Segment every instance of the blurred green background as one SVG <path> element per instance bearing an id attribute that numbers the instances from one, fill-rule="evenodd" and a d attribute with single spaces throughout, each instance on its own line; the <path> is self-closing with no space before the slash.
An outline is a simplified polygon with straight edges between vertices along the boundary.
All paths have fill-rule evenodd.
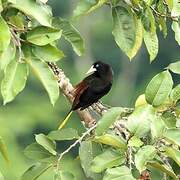
<path id="1" fill-rule="evenodd" d="M 148 82 L 155 74 L 161 71 L 171 62 L 180 60 L 180 49 L 174 39 L 174 33 L 172 32 L 169 24 L 168 29 L 169 33 L 166 39 L 163 38 L 161 34 L 159 35 L 160 47 L 158 55 L 155 61 L 151 64 L 149 63 L 149 59 L 147 51 L 144 46 L 134 59 L 131 63 L 114 42 L 112 34 L 112 21 L 110 9 L 107 7 L 103 7 L 90 14 L 72 22 L 80 32 L 85 41 L 86 52 L 82 57 L 78 57 L 72 50 L 71 46 L 62 39 L 60 40 L 59 45 L 66 55 L 66 58 L 62 59 L 58 64 L 65 72 L 73 84 L 75 84 L 81 80 L 92 63 L 97 60 L 102 60 L 111 64 L 114 71 L 114 81 L 112 90 L 102 101 L 112 106 L 133 106 L 136 98 L 143 93 Z M 0 168 L 7 180 L 16 180 L 33 162 L 25 157 L 23 154 L 23 150 L 26 146 L 34 141 L 34 134 L 45 133 L 46 135 L 49 131 L 57 128 L 59 121 L 63 119 L 70 107 L 68 102 L 61 94 L 58 101 L 54 107 L 50 104 L 47 94 L 38 80 L 34 78 L 31 72 L 25 90 L 17 96 L 16 100 L 3 107 L 2 98 L 0 95 L 0 102 L 1 106 L 0 111 L 0 134 L 6 142 L 10 159 L 10 164 L 6 164 L 0 155 Z M 49 0 L 48 4 L 52 7 L 53 12 L 55 16 L 60 16 L 70 20 L 72 16 L 72 13 L 77 1 L 71 0 Z M 67 126 L 73 126 L 74 128 L 78 128 L 80 133 L 84 130 L 78 119 L 75 112 Z M 40 178 L 45 180 L 52 179 L 52 171 L 48 171 L 45 175 Z M 175 77 L 173 74 L 175 83 L 179 82 L 176 75 Z M 2 78 L 2 71 L 0 74 L 0 78 Z M 70 164 L 75 168 L 76 165 Z M 65 148 L 61 146 L 60 148 Z"/>

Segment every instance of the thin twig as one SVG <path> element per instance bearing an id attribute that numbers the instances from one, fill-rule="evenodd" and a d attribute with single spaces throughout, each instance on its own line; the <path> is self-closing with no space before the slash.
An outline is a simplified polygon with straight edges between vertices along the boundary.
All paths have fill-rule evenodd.
<path id="1" fill-rule="evenodd" d="M 60 154 L 57 162 L 57 170 L 58 172 L 59 168 L 60 161 L 65 154 L 66 154 L 73 148 L 82 141 L 85 137 L 86 136 L 92 131 L 96 128 L 97 124 L 96 124 L 90 128 L 85 132 L 84 132 L 80 138 L 71 145 L 63 152 Z"/>

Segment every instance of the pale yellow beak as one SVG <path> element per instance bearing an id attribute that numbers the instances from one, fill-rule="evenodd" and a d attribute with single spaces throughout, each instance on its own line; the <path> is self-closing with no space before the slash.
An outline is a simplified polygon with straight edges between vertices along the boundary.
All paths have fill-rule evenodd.
<path id="1" fill-rule="evenodd" d="M 93 73 L 94 72 L 98 70 L 92 66 L 91 67 L 86 73 L 87 74 Z"/>

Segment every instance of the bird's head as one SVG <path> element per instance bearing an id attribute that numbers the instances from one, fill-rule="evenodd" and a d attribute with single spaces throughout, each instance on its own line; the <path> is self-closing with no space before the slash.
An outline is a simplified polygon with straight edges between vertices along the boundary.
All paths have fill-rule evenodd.
<path id="1" fill-rule="evenodd" d="M 113 73 L 112 69 L 110 65 L 105 63 L 101 61 L 98 61 L 94 63 L 91 67 L 86 74 L 89 74 L 94 73 L 95 75 L 104 79 L 107 79 L 112 80 Z"/>

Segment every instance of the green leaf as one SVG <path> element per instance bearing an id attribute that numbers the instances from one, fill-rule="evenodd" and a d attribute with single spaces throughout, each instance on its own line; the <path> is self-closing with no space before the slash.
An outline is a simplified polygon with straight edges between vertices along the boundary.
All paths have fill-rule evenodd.
<path id="1" fill-rule="evenodd" d="M 53 156 L 52 155 L 49 151 L 48 151 L 42 146 L 36 143 L 32 143 L 34 144 L 31 144 L 25 148 L 24 153 L 28 158 L 36 160 L 40 160 L 47 159 Z"/>
<path id="2" fill-rule="evenodd" d="M 103 180 L 135 180 L 135 178 L 133 177 L 129 168 L 125 166 L 119 166 L 121 167 L 111 168 L 107 169 L 104 175 Z"/>
<path id="3" fill-rule="evenodd" d="M 148 145 L 141 147 L 135 155 L 135 164 L 137 169 L 138 169 L 140 173 L 146 169 L 146 166 L 147 162 L 148 162 L 154 158 L 156 154 L 156 150 L 154 146 Z"/>
<path id="4" fill-rule="evenodd" d="M 1 136 L 0 139 L 0 152 L 4 159 L 8 162 L 9 162 L 8 153 L 7 152 L 7 148 L 3 139 L 2 138 Z"/>
<path id="5" fill-rule="evenodd" d="M 164 150 L 166 151 L 163 153 L 172 159 L 180 166 L 180 151 L 172 148 L 170 147 L 165 147 L 165 149 Z"/>
<path id="6" fill-rule="evenodd" d="M 128 117 L 127 126 L 127 127 L 131 133 L 132 133 L 136 136 L 140 138 L 141 137 L 145 136 L 150 130 L 150 124 L 155 115 L 155 111 L 153 107 L 149 105 L 143 105 L 136 107 L 133 113 Z"/>
<path id="7" fill-rule="evenodd" d="M 143 145 L 143 142 L 140 140 L 141 139 L 135 136 L 132 136 L 128 141 L 128 146 L 137 147 L 139 147 Z"/>
<path id="8" fill-rule="evenodd" d="M 91 164 L 94 157 L 94 147 L 92 142 L 90 141 L 83 141 L 80 146 L 79 150 L 79 154 L 81 163 L 81 165 L 87 177 L 95 179 L 99 179 L 100 177 L 99 175 L 93 172 L 92 172 L 91 168 Z"/>
<path id="9" fill-rule="evenodd" d="M 0 180 L 5 180 L 3 175 L 0 171 Z"/>
<path id="10" fill-rule="evenodd" d="M 152 78 L 152 79 L 146 88 L 145 95 L 146 99 L 148 103 L 153 105 L 154 106 L 159 106 L 165 102 L 171 91 L 172 90 L 173 82 L 171 75 L 168 71 L 163 71 Z"/>
<path id="11" fill-rule="evenodd" d="M 16 29 L 20 30 L 24 30 L 24 21 L 25 21 L 23 17 L 24 16 L 17 14 L 19 15 L 16 15 L 8 17 L 9 18 L 9 22 L 14 26 L 16 27 Z"/>
<path id="12" fill-rule="evenodd" d="M 3 11 L 2 0 L 0 0 L 0 13 Z"/>
<path id="13" fill-rule="evenodd" d="M 76 180 L 76 179 L 73 174 L 67 171 L 60 171 L 54 175 L 54 180 Z"/>
<path id="14" fill-rule="evenodd" d="M 117 119 L 121 114 L 122 113 L 124 112 L 124 109 L 120 107 L 114 107 L 110 109 L 109 109 L 98 122 L 97 125 L 97 127 L 95 131 L 96 135 L 102 135 Z"/>
<path id="15" fill-rule="evenodd" d="M 21 180 L 35 180 L 39 178 L 37 177 L 39 177 L 52 166 L 49 165 L 44 163 L 39 163 L 37 164 L 36 164 L 27 169 L 21 177 Z"/>
<path id="16" fill-rule="evenodd" d="M 141 46 L 142 42 L 142 25 L 139 19 L 138 21 L 137 18 L 135 15 L 134 16 L 128 7 L 119 6 L 112 8 L 113 24 L 113 30 L 112 34 L 114 35 L 115 40 L 118 45 L 127 55 L 130 59 L 134 57 Z"/>
<path id="17" fill-rule="evenodd" d="M 109 149 L 103 152 L 103 153 L 99 155 L 94 158 L 91 164 L 91 168 L 93 172 L 99 173 L 105 170 L 105 169 L 121 165 L 122 164 L 125 162 L 125 154 L 119 152 L 111 149 Z"/>
<path id="18" fill-rule="evenodd" d="M 0 57 L 1 55 L 8 47 L 10 43 L 11 35 L 9 28 L 6 22 L 1 16 L 0 14 Z"/>
<path id="19" fill-rule="evenodd" d="M 15 58 L 16 50 L 16 48 L 13 42 L 11 42 L 8 47 L 0 56 L 0 68 L 1 70 L 5 70 L 5 69 L 7 66 L 11 61 L 12 60 Z"/>
<path id="20" fill-rule="evenodd" d="M 26 64 L 25 63 L 21 63 L 17 62 L 15 59 L 7 66 L 4 77 L 1 84 L 1 92 L 3 97 L 4 103 L 4 105 L 9 102 L 13 100 L 19 92 L 21 92 L 24 88 L 27 80 L 28 72 L 28 68 Z"/>
<path id="21" fill-rule="evenodd" d="M 54 18 L 53 21 L 53 26 L 57 28 L 60 28 L 62 30 L 62 34 L 65 39 L 70 43 L 71 43 L 72 46 L 74 51 L 75 51 L 77 55 L 81 56 L 84 52 L 84 43 L 82 37 L 81 38 L 80 34 L 76 28 L 68 21 L 64 19 L 60 18 Z"/>
<path id="22" fill-rule="evenodd" d="M 178 43 L 180 46 L 180 24 L 177 22 L 173 21 L 172 24 L 172 26 L 171 27 L 175 34 L 175 39 Z"/>
<path id="23" fill-rule="evenodd" d="M 87 14 L 96 9 L 100 7 L 105 3 L 108 1 L 106 0 L 80 0 L 75 10 L 74 11 L 74 15 L 75 17 L 85 14 Z"/>
<path id="24" fill-rule="evenodd" d="M 151 161 L 147 163 L 147 167 L 151 167 L 155 168 L 159 171 L 161 171 L 167 174 L 173 178 L 174 180 L 178 180 L 178 179 L 176 175 L 173 171 L 173 170 L 168 167 L 167 165 L 160 163 L 156 161 Z"/>
<path id="25" fill-rule="evenodd" d="M 34 73 L 37 77 L 42 83 L 44 87 L 48 93 L 50 100 L 53 106 L 57 100 L 59 96 L 59 89 L 56 78 L 54 76 L 52 72 L 49 68 L 47 64 L 37 60 L 31 59 L 28 58 L 30 57 L 26 57 L 27 62 L 30 66 Z"/>
<path id="26" fill-rule="evenodd" d="M 101 136 L 95 136 L 94 141 L 100 143 L 112 146 L 118 148 L 126 149 L 127 147 L 125 140 L 121 137 L 117 135 L 111 134 L 105 134 Z"/>
<path id="27" fill-rule="evenodd" d="M 163 134 L 166 129 L 166 126 L 164 122 L 161 117 L 157 116 L 156 117 L 152 119 L 151 126 L 151 134 L 153 139 L 156 138 L 162 137 Z"/>
<path id="28" fill-rule="evenodd" d="M 59 141 L 63 140 L 67 140 L 78 139 L 79 137 L 77 130 L 70 128 L 65 128 L 67 129 L 63 129 L 52 131 L 48 134 L 48 138 L 50 138 L 50 139 Z"/>
<path id="29" fill-rule="evenodd" d="M 42 46 L 34 46 L 32 50 L 34 55 L 39 59 L 43 60 L 44 61 L 55 62 L 59 60 L 64 57 L 64 53 L 56 47 L 49 44 L 48 45 Z"/>
<path id="30" fill-rule="evenodd" d="M 163 136 L 173 143 L 178 145 L 179 147 L 180 145 L 180 137 L 179 139 L 180 135 L 180 128 L 170 128 L 172 129 L 168 129 L 164 132 Z"/>
<path id="31" fill-rule="evenodd" d="M 162 117 L 162 119 L 167 127 L 170 128 L 175 128 L 176 126 L 176 117 L 174 113 L 170 112 L 166 111 L 168 112 L 163 113 L 161 117 Z"/>
<path id="32" fill-rule="evenodd" d="M 180 84 L 178 84 L 171 92 L 170 96 L 171 100 L 174 100 L 172 101 L 177 102 L 180 98 Z"/>
<path id="33" fill-rule="evenodd" d="M 39 135 L 35 135 L 36 142 L 39 144 L 52 154 L 55 155 L 57 154 L 56 150 L 54 149 L 56 149 L 56 145 L 54 141 L 53 141 L 43 134 L 37 134 Z"/>
<path id="34" fill-rule="evenodd" d="M 177 62 L 169 64 L 170 65 L 166 68 L 168 69 L 175 73 L 180 74 L 180 61 L 177 61 Z"/>
<path id="35" fill-rule="evenodd" d="M 172 9 L 171 14 L 172 17 L 176 16 L 180 16 L 180 4 L 179 0 L 171 0 L 173 1 L 173 5 Z"/>
<path id="36" fill-rule="evenodd" d="M 62 30 L 52 28 L 43 26 L 38 26 L 27 33 L 27 41 L 31 42 L 31 43 L 36 45 L 43 46 L 48 44 L 58 39 L 60 39 L 62 32 Z"/>
<path id="37" fill-rule="evenodd" d="M 12 6 L 13 7 L 18 9 L 24 13 L 32 17 L 38 21 L 41 25 L 46 26 L 51 26 L 51 20 L 52 14 L 48 6 L 46 5 L 36 3 L 36 1 L 32 0 L 16 0 L 16 2 L 11 2 L 13 3 Z"/>

